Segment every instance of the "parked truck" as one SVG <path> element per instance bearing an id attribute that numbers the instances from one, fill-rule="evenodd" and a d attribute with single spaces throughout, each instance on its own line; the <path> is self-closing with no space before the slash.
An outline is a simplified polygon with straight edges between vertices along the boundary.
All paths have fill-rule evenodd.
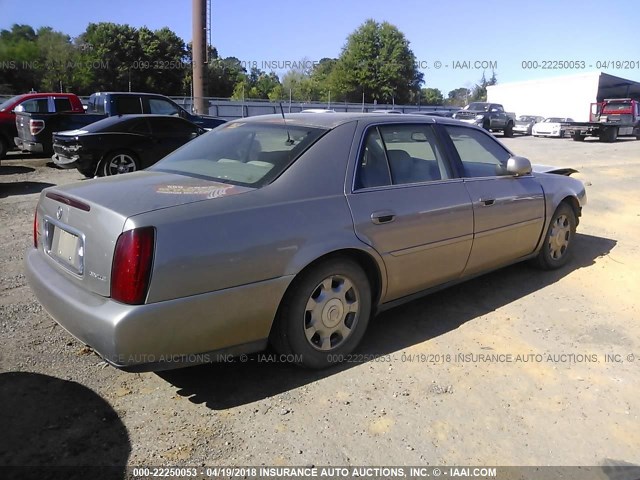
<path id="1" fill-rule="evenodd" d="M 83 113 L 83 106 L 80 99 L 74 94 L 66 93 L 32 93 L 18 95 L 8 99 L 0 104 L 0 159 L 4 158 L 7 152 L 14 148 L 14 139 L 17 135 L 16 122 L 16 113 L 22 112 L 41 113 L 70 112 Z"/>
<path id="2" fill-rule="evenodd" d="M 98 92 L 91 95 L 88 101 L 86 112 L 60 113 L 16 112 L 15 123 L 18 135 L 13 140 L 17 147 L 24 151 L 52 154 L 52 136 L 54 132 L 79 129 L 89 124 L 110 116 L 129 114 L 154 114 L 177 115 L 205 129 L 212 129 L 226 121 L 218 117 L 194 115 L 188 112 L 168 97 L 158 94 L 127 92 Z"/>
<path id="3" fill-rule="evenodd" d="M 601 142 L 615 142 L 618 137 L 633 136 L 640 141 L 640 101 L 629 98 L 621 98 L 619 99 L 606 99 L 602 102 L 592 103 L 591 105 L 589 122 L 569 122 L 562 125 L 566 127 L 566 132 L 576 141 L 582 141 L 589 136 L 598 137 Z"/>
<path id="4" fill-rule="evenodd" d="M 506 137 L 512 137 L 516 117 L 513 112 L 506 112 L 501 104 L 482 102 L 473 102 L 454 114 L 453 118 L 468 123 L 475 124 L 489 131 L 502 131 Z"/>

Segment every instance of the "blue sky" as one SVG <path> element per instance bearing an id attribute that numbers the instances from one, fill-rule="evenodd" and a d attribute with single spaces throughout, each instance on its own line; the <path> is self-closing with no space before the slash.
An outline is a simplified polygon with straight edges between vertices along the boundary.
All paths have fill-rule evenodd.
<path id="1" fill-rule="evenodd" d="M 475 61 L 496 62 L 498 82 L 502 83 L 594 71 L 601 61 L 631 61 L 624 69 L 600 68 L 606 73 L 640 81 L 640 0 L 483 0 L 424 1 L 410 0 L 330 0 L 305 2 L 300 0 L 242 1 L 212 0 L 212 42 L 222 56 L 234 56 L 245 62 L 256 62 L 259 67 L 269 62 L 317 61 L 324 57 L 338 57 L 348 35 L 368 18 L 393 23 L 405 34 L 416 57 L 425 75 L 425 86 L 439 88 L 445 93 L 457 87 L 472 87 L 482 75 L 482 64 L 475 65 Z M 110 21 L 155 29 L 168 26 L 187 42 L 191 40 L 191 0 L 66 0 L 62 2 L 43 0 L 0 0 L 0 29 L 9 28 L 14 22 L 35 26 L 49 26 L 74 36 L 83 32 L 89 22 Z M 521 62 L 562 60 L 584 62 L 584 68 L 525 69 Z"/>

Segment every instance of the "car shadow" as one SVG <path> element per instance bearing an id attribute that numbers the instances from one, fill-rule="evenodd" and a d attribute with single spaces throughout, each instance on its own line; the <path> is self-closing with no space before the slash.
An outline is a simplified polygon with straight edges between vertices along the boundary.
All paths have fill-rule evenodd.
<path id="1" fill-rule="evenodd" d="M 23 174 L 30 173 L 35 171 L 35 169 L 31 167 L 22 166 L 6 165 L 0 165 L 0 175 L 4 175 Z"/>
<path id="2" fill-rule="evenodd" d="M 20 182 L 0 183 L 0 198 L 5 198 L 10 196 L 31 194 L 40 192 L 44 189 L 56 184 L 41 182 L 22 181 Z"/>
<path id="3" fill-rule="evenodd" d="M 335 374 L 363 363 L 364 359 L 392 353 L 429 340 L 456 329 L 462 325 L 556 282 L 576 270 L 592 266 L 597 258 L 607 255 L 617 244 L 616 240 L 588 235 L 576 234 L 574 256 L 565 267 L 554 271 L 541 271 L 526 263 L 516 264 L 476 278 L 381 313 L 370 324 L 361 344 L 353 358 L 363 357 L 363 361 L 353 361 L 320 371 L 305 370 L 290 363 L 276 361 L 277 355 L 270 351 L 227 362 L 203 365 L 183 369 L 158 372 L 159 376 L 178 389 L 177 393 L 199 404 L 203 403 L 213 410 L 221 410 L 254 402 Z"/>
<path id="4" fill-rule="evenodd" d="M 121 479 L 126 477 L 126 466 L 131 449 L 128 433 L 118 415 L 108 403 L 93 391 L 77 383 L 45 375 L 27 372 L 8 372 L 0 374 L 0 423 L 2 430 L 0 437 L 0 464 L 2 468 L 2 478 L 88 478 Z"/>
<path id="5" fill-rule="evenodd" d="M 15 151 L 11 151 L 7 153 L 6 157 L 2 160 L 12 161 L 19 160 L 34 159 L 41 158 L 36 154 L 32 154 L 34 153 Z"/>

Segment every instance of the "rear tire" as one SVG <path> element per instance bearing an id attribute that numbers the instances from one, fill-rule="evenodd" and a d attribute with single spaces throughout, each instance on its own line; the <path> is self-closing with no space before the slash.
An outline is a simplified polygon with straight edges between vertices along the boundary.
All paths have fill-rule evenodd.
<path id="1" fill-rule="evenodd" d="M 570 257 L 573 251 L 572 247 L 576 229 L 577 221 L 575 213 L 571 206 L 564 202 L 557 207 L 544 238 L 544 242 L 538 255 L 533 262 L 540 268 L 546 270 L 551 270 L 559 268 L 566 264 Z"/>
<path id="2" fill-rule="evenodd" d="M 604 131 L 605 132 L 600 133 L 599 139 L 604 142 L 611 143 L 615 142 L 617 139 L 618 133 L 618 129 L 616 128 L 609 128 Z"/>
<path id="3" fill-rule="evenodd" d="M 95 176 L 96 172 L 96 167 L 94 166 L 90 166 L 92 167 L 84 167 L 86 168 L 78 167 L 77 169 L 81 174 L 87 178 L 92 178 Z"/>
<path id="4" fill-rule="evenodd" d="M 352 352 L 360 342 L 367 328 L 371 312 L 371 290 L 370 283 L 363 269 L 353 260 L 343 257 L 337 257 L 314 266 L 297 277 L 283 298 L 270 337 L 271 344 L 280 354 L 295 355 L 294 362 L 301 366 L 316 369 L 324 368 L 343 361 L 345 356 Z"/>
<path id="5" fill-rule="evenodd" d="M 574 141 L 584 141 L 586 137 L 587 136 L 582 135 L 579 133 L 575 133 L 572 137 Z"/>
<path id="6" fill-rule="evenodd" d="M 131 173 L 140 170 L 140 163 L 137 157 L 133 153 L 126 151 L 114 151 L 116 152 L 111 152 L 105 155 L 99 169 L 99 174 L 102 176 L 111 176 L 120 174 Z"/>

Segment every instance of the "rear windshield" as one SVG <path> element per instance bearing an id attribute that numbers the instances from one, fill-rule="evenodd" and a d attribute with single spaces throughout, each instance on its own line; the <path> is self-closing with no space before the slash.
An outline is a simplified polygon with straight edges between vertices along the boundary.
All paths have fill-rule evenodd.
<path id="1" fill-rule="evenodd" d="M 480 111 L 488 111 L 490 106 L 490 104 L 484 103 L 480 103 L 477 102 L 469 104 L 466 108 L 465 106 L 465 110 Z"/>
<path id="2" fill-rule="evenodd" d="M 317 128 L 296 126 L 286 126 L 282 123 L 270 124 L 233 122 L 220 127 L 190 142 L 166 157 L 149 169 L 193 176 L 244 186 L 259 187 L 270 182 L 278 176 L 302 153 L 327 130 Z"/>
<path id="3" fill-rule="evenodd" d="M 0 104 L 0 111 L 4 111 L 11 105 L 15 102 L 16 102 L 24 95 L 19 95 L 8 99 Z"/>

